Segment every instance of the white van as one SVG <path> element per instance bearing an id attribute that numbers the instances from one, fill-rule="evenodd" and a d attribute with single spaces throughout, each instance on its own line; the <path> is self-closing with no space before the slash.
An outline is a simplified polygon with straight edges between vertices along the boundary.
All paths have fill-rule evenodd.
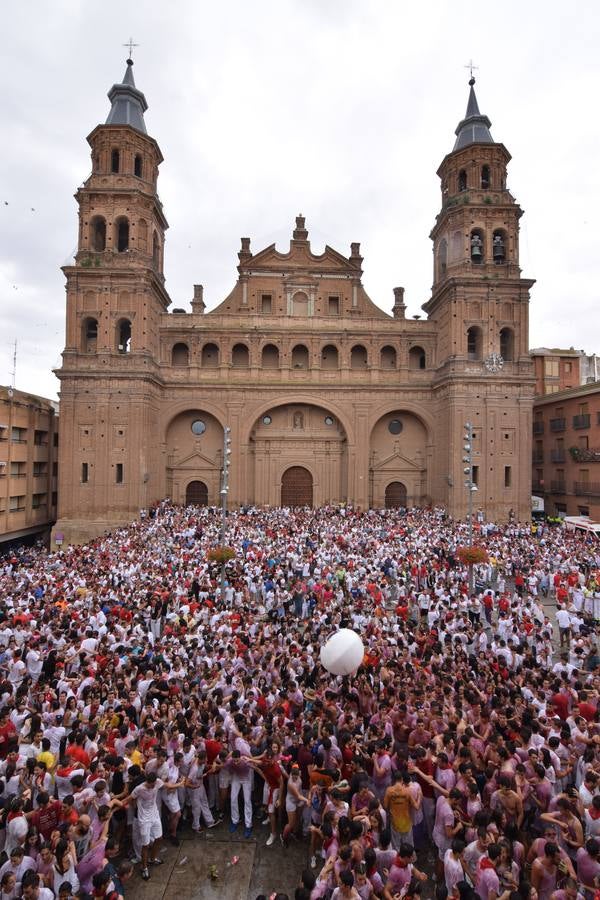
<path id="1" fill-rule="evenodd" d="M 590 535 L 596 541 L 600 542 L 600 523 L 593 522 L 588 516 L 566 516 L 563 520 L 564 527 L 569 531 L 573 531 L 582 536 Z"/>

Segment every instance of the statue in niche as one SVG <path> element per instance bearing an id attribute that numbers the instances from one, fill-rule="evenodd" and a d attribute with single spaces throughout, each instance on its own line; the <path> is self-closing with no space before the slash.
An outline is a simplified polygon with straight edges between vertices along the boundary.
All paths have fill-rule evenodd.
<path id="1" fill-rule="evenodd" d="M 296 430 L 302 430 L 304 427 L 304 417 L 302 412 L 296 411 L 293 417 L 293 428 Z"/>

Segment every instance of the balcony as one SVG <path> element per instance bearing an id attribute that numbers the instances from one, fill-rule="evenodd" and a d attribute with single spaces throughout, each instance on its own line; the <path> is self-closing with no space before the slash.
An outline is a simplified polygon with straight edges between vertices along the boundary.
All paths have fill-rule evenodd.
<path id="1" fill-rule="evenodd" d="M 537 481 L 533 480 L 532 483 L 532 491 L 537 494 L 544 492 L 545 486 L 543 481 Z"/>
<path id="2" fill-rule="evenodd" d="M 551 462 L 556 463 L 565 463 L 565 453 L 564 449 L 553 449 L 550 454 Z"/>
<path id="3" fill-rule="evenodd" d="M 550 484 L 551 492 L 558 494 L 566 494 L 566 482 L 563 480 L 552 480 Z"/>
<path id="4" fill-rule="evenodd" d="M 543 435 L 544 431 L 544 421 L 533 421 L 533 435 Z"/>
<path id="5" fill-rule="evenodd" d="M 595 496 L 600 497 L 600 482 L 584 482 L 576 481 L 574 484 L 574 493 L 579 496 Z"/>
<path id="6" fill-rule="evenodd" d="M 572 447 L 570 451 L 572 458 L 577 462 L 600 462 L 600 449 Z"/>
<path id="7" fill-rule="evenodd" d="M 534 465 L 538 464 L 542 464 L 544 460 L 544 455 L 543 450 L 534 450 L 532 453 L 532 462 Z"/>
<path id="8" fill-rule="evenodd" d="M 549 426 L 550 424 L 550 431 L 555 433 L 564 431 L 566 426 L 566 422 L 565 418 L 557 418 L 553 419 L 550 419 Z"/>
<path id="9" fill-rule="evenodd" d="M 573 429 L 585 429 L 590 427 L 590 414 L 582 414 L 580 415 L 573 416 Z"/>

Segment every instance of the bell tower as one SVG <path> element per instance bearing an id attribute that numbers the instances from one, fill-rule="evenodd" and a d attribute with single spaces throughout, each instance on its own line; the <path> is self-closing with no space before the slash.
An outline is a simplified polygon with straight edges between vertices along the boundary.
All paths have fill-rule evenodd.
<path id="1" fill-rule="evenodd" d="M 432 296 L 424 308 L 438 329 L 436 387 L 440 416 L 446 417 L 450 441 L 446 473 L 440 473 L 440 486 L 445 488 L 448 506 L 454 513 L 463 516 L 468 502 L 460 449 L 465 422 L 470 419 L 475 430 L 473 476 L 476 487 L 474 507 L 489 519 L 506 519 L 510 512 L 525 519 L 530 518 L 530 483 L 531 413 L 533 390 L 528 331 L 529 290 L 535 282 L 522 277 L 519 261 L 519 221 L 523 212 L 507 187 L 507 169 L 511 156 L 504 145 L 493 140 L 490 119 L 480 112 L 475 90 L 475 79 L 471 76 L 466 114 L 456 127 L 454 148 L 443 160 L 437 172 L 441 183 L 441 208 L 432 232 L 434 266 Z"/>
<path id="2" fill-rule="evenodd" d="M 158 143 L 147 133 L 144 117 L 148 107 L 144 94 L 135 86 L 132 60 L 128 58 L 122 82 L 113 85 L 108 94 L 111 106 L 105 123 L 95 127 L 87 139 L 91 149 L 91 173 L 75 195 L 79 210 L 78 246 L 73 265 L 63 267 L 67 284 L 66 339 L 62 366 L 59 370 L 62 433 L 59 456 L 59 520 L 55 528 L 65 542 L 93 537 L 114 522 L 130 520 L 153 500 L 151 476 L 155 451 L 151 434 L 157 416 L 159 383 L 158 372 L 160 315 L 170 306 L 163 271 L 164 239 L 168 226 L 157 191 L 158 168 L 163 159 Z"/>

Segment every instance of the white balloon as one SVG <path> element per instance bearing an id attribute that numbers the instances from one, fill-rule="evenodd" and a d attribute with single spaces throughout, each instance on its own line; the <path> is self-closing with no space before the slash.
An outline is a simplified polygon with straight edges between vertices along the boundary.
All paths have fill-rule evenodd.
<path id="1" fill-rule="evenodd" d="M 359 635 L 352 630 L 344 628 L 333 634 L 322 647 L 320 653 L 320 660 L 325 669 L 335 675 L 347 675 L 356 671 L 362 663 L 364 655 L 364 645 Z"/>

